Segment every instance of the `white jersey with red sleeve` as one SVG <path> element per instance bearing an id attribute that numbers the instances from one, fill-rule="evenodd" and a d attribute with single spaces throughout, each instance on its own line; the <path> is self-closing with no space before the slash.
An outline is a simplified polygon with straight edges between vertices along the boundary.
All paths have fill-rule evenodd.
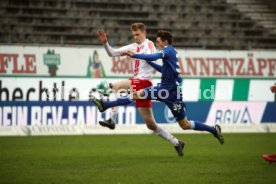
<path id="1" fill-rule="evenodd" d="M 113 49 L 107 42 L 104 46 L 109 56 L 113 57 L 114 56 L 119 56 L 123 53 L 129 51 L 131 51 L 138 54 L 151 54 L 155 53 L 155 47 L 153 42 L 147 39 L 142 43 L 140 44 L 134 43 L 124 46 L 118 49 Z M 141 79 L 145 79 L 150 80 L 152 79 L 152 75 L 151 74 L 153 70 L 153 69 L 147 62 L 147 61 L 139 59 L 131 58 L 133 69 L 134 78 Z"/>

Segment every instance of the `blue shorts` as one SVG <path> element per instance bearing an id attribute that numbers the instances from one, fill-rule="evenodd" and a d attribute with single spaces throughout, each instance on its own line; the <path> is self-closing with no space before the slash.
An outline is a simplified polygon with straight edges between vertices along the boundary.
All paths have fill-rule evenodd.
<path id="1" fill-rule="evenodd" d="M 177 89 L 178 88 L 167 88 L 163 86 L 154 86 L 150 87 L 143 89 L 147 97 L 147 99 L 161 101 L 165 103 L 171 111 L 177 121 L 184 119 L 186 116 L 186 108 L 185 104 L 182 100 L 182 93 L 181 88 Z"/>

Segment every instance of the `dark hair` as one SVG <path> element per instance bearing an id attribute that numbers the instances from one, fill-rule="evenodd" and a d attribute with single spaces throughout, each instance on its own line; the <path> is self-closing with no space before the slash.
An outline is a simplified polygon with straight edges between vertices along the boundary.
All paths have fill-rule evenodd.
<path id="1" fill-rule="evenodd" d="M 168 32 L 170 31 L 159 30 L 156 35 L 156 37 L 160 37 L 160 39 L 164 42 L 166 39 L 170 45 L 171 43 L 172 45 L 173 40 L 173 36 L 172 33 Z"/>
<path id="2" fill-rule="evenodd" d="M 140 30 L 143 32 L 147 31 L 146 30 L 146 25 L 140 22 L 136 22 L 138 23 L 133 23 L 131 26 L 131 31 L 135 31 Z"/>

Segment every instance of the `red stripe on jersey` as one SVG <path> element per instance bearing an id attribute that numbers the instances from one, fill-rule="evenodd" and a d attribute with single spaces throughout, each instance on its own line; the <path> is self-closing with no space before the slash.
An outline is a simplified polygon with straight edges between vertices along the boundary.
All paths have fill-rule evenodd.
<path id="1" fill-rule="evenodd" d="M 139 70 L 140 60 L 135 60 L 134 71 L 135 72 L 133 72 L 135 76 L 138 74 Z"/>

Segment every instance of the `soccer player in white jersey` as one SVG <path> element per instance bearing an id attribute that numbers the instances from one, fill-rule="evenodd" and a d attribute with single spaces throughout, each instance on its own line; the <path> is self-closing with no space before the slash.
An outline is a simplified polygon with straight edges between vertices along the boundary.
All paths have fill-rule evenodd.
<path id="1" fill-rule="evenodd" d="M 101 43 L 103 44 L 106 51 L 110 57 L 119 56 L 128 51 L 134 51 L 135 53 L 146 54 L 153 54 L 155 51 L 155 47 L 152 41 L 148 40 L 146 37 L 146 26 L 142 23 L 133 23 L 131 26 L 132 35 L 134 39 L 134 43 L 127 45 L 117 49 L 112 48 L 109 44 L 106 33 L 102 30 L 98 30 L 98 37 Z M 130 59 L 133 63 L 133 73 L 134 77 L 117 82 L 113 83 L 101 83 L 100 88 L 111 88 L 112 91 L 117 92 L 123 89 L 128 90 L 137 91 L 144 88 L 152 86 L 152 79 L 151 75 L 153 68 L 144 60 L 134 59 Z M 137 100 L 136 105 L 142 117 L 148 128 L 161 137 L 171 142 L 175 148 L 179 156 L 183 156 L 184 143 L 173 136 L 168 131 L 157 125 L 152 111 L 152 104 L 151 100 Z M 115 129 L 115 123 L 117 115 L 117 110 L 114 106 L 126 105 L 132 102 L 128 100 L 117 99 L 114 103 L 105 102 L 105 107 L 109 108 L 113 107 L 111 118 L 105 121 L 101 121 L 100 124 L 111 129 Z M 92 102 L 96 103 L 99 101 L 93 101 L 94 97 L 91 97 Z M 105 110 L 99 110 L 102 112 Z"/>

